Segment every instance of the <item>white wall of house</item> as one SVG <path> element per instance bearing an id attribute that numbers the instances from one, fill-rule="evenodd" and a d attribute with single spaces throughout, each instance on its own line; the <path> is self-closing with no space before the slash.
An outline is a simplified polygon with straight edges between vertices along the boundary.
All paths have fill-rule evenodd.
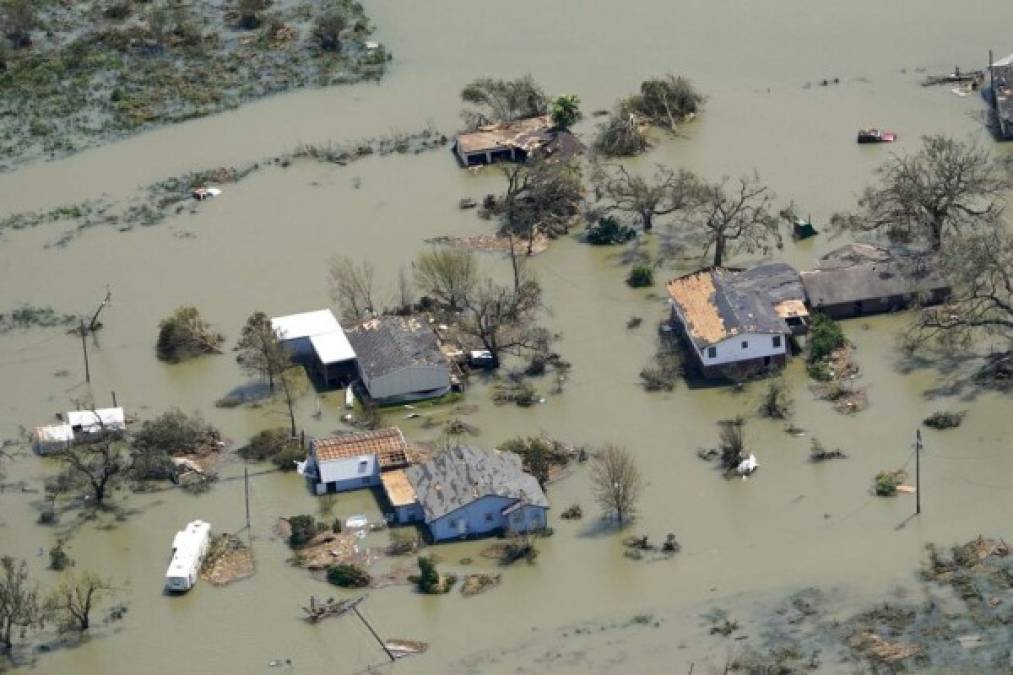
<path id="1" fill-rule="evenodd" d="M 783 355 L 787 353 L 787 335 L 760 334 L 756 333 L 745 333 L 727 339 L 710 347 L 699 350 L 699 357 L 704 366 L 713 366 L 726 364 L 778 355 Z M 775 341 L 780 342 L 775 347 Z"/>
<path id="2" fill-rule="evenodd" d="M 406 368 L 375 378 L 368 378 L 363 372 L 363 381 L 371 397 L 375 399 L 384 399 L 403 396 L 422 391 L 427 391 L 450 387 L 449 368 L 438 366 L 425 367 L 424 366 Z"/>
<path id="3" fill-rule="evenodd" d="M 377 485 L 380 481 L 380 472 L 378 463 L 375 455 L 364 455 L 356 457 L 319 461 L 314 460 L 320 477 L 316 489 L 318 495 L 330 491 L 335 491 L 339 492 Z"/>

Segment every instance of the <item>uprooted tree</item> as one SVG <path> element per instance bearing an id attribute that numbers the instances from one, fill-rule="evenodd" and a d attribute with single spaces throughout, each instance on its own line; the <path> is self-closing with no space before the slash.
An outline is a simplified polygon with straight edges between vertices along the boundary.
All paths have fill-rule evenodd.
<path id="1" fill-rule="evenodd" d="M 160 322 L 156 349 L 158 358 L 171 363 L 179 362 L 199 355 L 220 353 L 220 347 L 225 337 L 212 329 L 209 323 L 202 318 L 198 310 L 190 305 L 179 308 L 171 315 Z"/>
<path id="2" fill-rule="evenodd" d="M 557 161 L 535 158 L 523 164 L 502 165 L 502 170 L 507 180 L 507 191 L 492 203 L 489 212 L 499 217 L 502 233 L 518 237 L 527 241 L 527 253 L 532 255 L 535 238 L 541 235 L 554 237 L 567 233 L 579 213 L 583 195 L 583 187 L 579 165 L 575 162 Z"/>
<path id="3" fill-rule="evenodd" d="M 643 132 L 635 114 L 621 105 L 610 114 L 605 121 L 597 125 L 592 147 L 595 152 L 606 157 L 627 157 L 639 154 L 647 150 L 650 144 L 646 136 Z"/>
<path id="4" fill-rule="evenodd" d="M 45 618 L 37 584 L 31 581 L 28 565 L 24 560 L 18 560 L 10 556 L 3 556 L 0 560 L 0 622 L 0 653 L 9 653 L 13 648 L 16 639 L 25 637 L 30 629 L 42 627 Z"/>
<path id="5" fill-rule="evenodd" d="M 218 450 L 222 435 L 215 427 L 205 421 L 199 413 L 189 415 L 177 408 L 172 408 L 152 420 L 145 420 L 131 438 L 132 459 L 129 472 L 132 479 L 137 481 L 154 480 L 171 480 L 175 475 L 174 456 L 205 455 Z"/>
<path id="6" fill-rule="evenodd" d="M 926 243 L 932 250 L 941 251 L 956 234 L 991 229 L 1000 223 L 1006 195 L 1013 186 L 1013 163 L 992 158 L 988 152 L 969 142 L 963 142 L 944 136 L 925 136 L 920 150 L 912 155 L 891 157 L 877 171 L 878 179 L 875 186 L 867 186 L 859 198 L 857 212 L 834 214 L 832 223 L 838 230 L 885 232 L 893 241 Z"/>
<path id="7" fill-rule="evenodd" d="M 595 166 L 592 175 L 596 198 L 603 199 L 605 212 L 617 212 L 631 216 L 647 231 L 652 230 L 655 217 L 671 214 L 687 208 L 692 204 L 699 184 L 697 177 L 689 171 L 683 170 L 676 172 L 669 168 L 658 165 L 653 176 L 648 178 L 631 172 L 620 164 L 603 164 Z"/>
<path id="8" fill-rule="evenodd" d="M 548 99 L 541 87 L 536 84 L 530 74 L 513 80 L 504 80 L 489 78 L 479 78 L 466 85 L 461 92 L 461 100 L 472 107 L 463 110 L 461 114 L 466 124 L 471 128 L 493 123 L 507 122 L 546 114 L 548 110 Z"/>
<path id="9" fill-rule="evenodd" d="M 236 346 L 237 361 L 246 373 L 267 379 L 270 391 L 274 391 L 276 378 L 284 371 L 294 366 L 291 352 L 283 343 L 272 326 L 270 318 L 264 313 L 258 311 L 251 315 L 244 326 Z"/>
<path id="10" fill-rule="evenodd" d="M 417 257 L 414 267 L 416 286 L 448 310 L 455 312 L 461 308 L 466 297 L 474 290 L 479 277 L 477 260 L 473 252 L 466 249 L 447 246 L 440 246 L 422 253 Z"/>
<path id="11" fill-rule="evenodd" d="M 641 494 L 643 481 L 631 453 L 624 449 L 614 446 L 607 446 L 591 460 L 591 475 L 592 491 L 595 499 L 605 514 L 609 516 L 614 516 L 619 523 L 623 524 L 635 516 L 637 503 Z"/>
<path id="12" fill-rule="evenodd" d="M 625 109 L 644 118 L 653 125 L 673 131 L 685 120 L 698 112 L 705 98 L 697 92 L 689 80 L 681 76 L 667 75 L 662 77 L 649 79 L 641 83 L 639 92 L 622 102 Z"/>
<path id="13" fill-rule="evenodd" d="M 733 253 L 768 253 L 772 247 L 780 248 L 782 244 L 778 218 L 772 213 L 773 195 L 767 186 L 761 183 L 757 174 L 740 178 L 732 184 L 726 178 L 717 183 L 699 185 L 677 228 L 670 226 L 666 236 L 665 255 L 682 252 L 688 247 L 697 249 L 704 258 L 712 253 L 712 265 L 717 268 L 723 265 L 727 256 Z"/>

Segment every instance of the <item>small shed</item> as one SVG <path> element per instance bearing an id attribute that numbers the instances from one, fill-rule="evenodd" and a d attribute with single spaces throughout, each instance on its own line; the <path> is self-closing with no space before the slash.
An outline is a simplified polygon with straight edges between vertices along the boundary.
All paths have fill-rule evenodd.
<path id="1" fill-rule="evenodd" d="M 94 434 L 106 431 L 123 431 L 126 427 L 125 413 L 122 407 L 73 411 L 66 413 L 65 421 L 71 428 L 75 434 Z"/>
<path id="2" fill-rule="evenodd" d="M 386 403 L 439 397 L 451 390 L 450 365 L 440 348 L 437 336 L 425 320 L 417 317 L 382 316 L 370 320 L 348 330 L 348 338 L 356 354 L 360 379 L 369 397 L 375 401 Z"/>
<path id="3" fill-rule="evenodd" d="M 326 388 L 345 386 L 355 377 L 355 363 L 356 355 L 343 330 L 331 310 L 325 309 L 272 318 L 272 326 L 281 341 L 292 351 L 294 359 L 306 365 L 319 379 Z"/>
<path id="4" fill-rule="evenodd" d="M 52 425 L 36 427 L 33 431 L 33 448 L 35 452 L 43 456 L 53 454 L 69 448 L 73 442 L 74 438 L 73 430 L 69 424 Z"/>

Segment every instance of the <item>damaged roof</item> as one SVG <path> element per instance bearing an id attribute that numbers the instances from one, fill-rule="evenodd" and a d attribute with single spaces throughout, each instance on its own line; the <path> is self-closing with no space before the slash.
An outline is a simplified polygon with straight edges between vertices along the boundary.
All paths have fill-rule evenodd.
<path id="1" fill-rule="evenodd" d="M 371 455 L 376 455 L 381 469 L 404 467 L 408 465 L 407 452 L 408 445 L 400 429 L 395 426 L 377 430 L 345 434 L 340 436 L 313 440 L 312 444 L 318 463 L 335 460 Z"/>
<path id="2" fill-rule="evenodd" d="M 545 115 L 508 122 L 481 126 L 476 131 L 459 134 L 456 138 L 458 150 L 466 155 L 477 153 L 493 152 L 515 148 L 527 153 L 541 152 L 548 157 L 571 157 L 584 151 L 583 145 L 570 132 L 556 130 L 549 116 Z"/>
<path id="3" fill-rule="evenodd" d="M 685 324 L 688 335 L 698 349 L 702 349 L 734 336 L 747 333 L 777 334 L 790 332 L 784 319 L 793 316 L 805 316 L 804 293 L 797 271 L 783 263 L 770 263 L 743 271 L 735 271 L 722 268 L 709 269 L 683 276 L 668 282 L 667 289 L 676 311 Z"/>
<path id="4" fill-rule="evenodd" d="M 869 300 L 909 295 L 947 289 L 948 285 L 937 272 L 939 262 L 932 256 L 896 248 L 892 249 L 865 244 L 847 244 L 823 256 L 815 269 L 801 272 L 801 279 L 810 303 L 814 307 L 851 303 Z"/>
<path id="5" fill-rule="evenodd" d="M 429 523 L 484 497 L 493 496 L 515 499 L 534 506 L 548 508 L 549 504 L 535 477 L 523 471 L 520 457 L 513 453 L 482 450 L 460 446 L 441 453 L 429 461 L 409 467 L 405 472 Z"/>
<path id="6" fill-rule="evenodd" d="M 346 331 L 346 335 L 358 359 L 359 367 L 370 379 L 380 377 L 410 367 L 448 367 L 447 361 L 439 347 L 436 334 L 424 320 L 414 317 L 383 316 L 374 318 Z"/>

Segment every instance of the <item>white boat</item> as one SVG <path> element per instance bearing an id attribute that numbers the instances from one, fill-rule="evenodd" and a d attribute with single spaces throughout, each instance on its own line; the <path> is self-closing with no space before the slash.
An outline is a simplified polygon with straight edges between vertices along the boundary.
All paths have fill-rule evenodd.
<path id="1" fill-rule="evenodd" d="M 165 588 L 170 591 L 183 592 L 188 591 L 196 584 L 201 567 L 210 547 L 211 527 L 209 523 L 199 520 L 191 521 L 183 530 L 176 533 L 172 546 L 172 558 L 166 573 L 166 579 Z"/>

